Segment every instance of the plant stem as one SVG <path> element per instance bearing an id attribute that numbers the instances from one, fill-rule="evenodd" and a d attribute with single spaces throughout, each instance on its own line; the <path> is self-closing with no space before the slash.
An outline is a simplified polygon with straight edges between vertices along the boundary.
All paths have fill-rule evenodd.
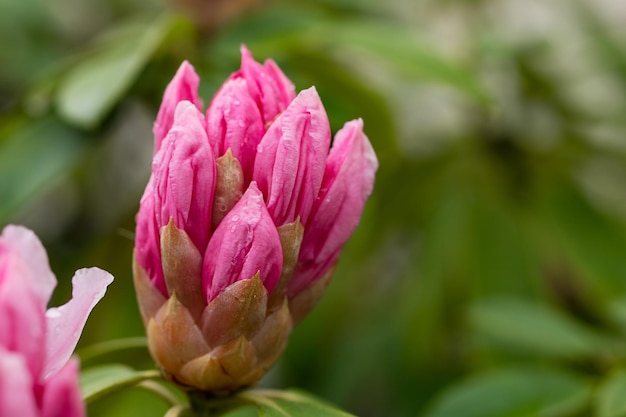
<path id="1" fill-rule="evenodd" d="M 239 406 L 243 405 L 243 402 L 236 396 L 217 396 L 205 393 L 193 391 L 187 392 L 190 402 L 191 408 L 193 411 L 195 417 L 217 417 Z"/>
<path id="2" fill-rule="evenodd" d="M 189 405 L 176 405 L 168 410 L 164 416 L 165 417 L 184 417 L 188 415 L 189 415 L 190 408 Z"/>
<path id="3" fill-rule="evenodd" d="M 147 390 L 159 396 L 167 403 L 171 406 L 175 406 L 180 405 L 179 399 L 168 389 L 154 380 L 145 380 L 136 385 L 138 387 Z"/>

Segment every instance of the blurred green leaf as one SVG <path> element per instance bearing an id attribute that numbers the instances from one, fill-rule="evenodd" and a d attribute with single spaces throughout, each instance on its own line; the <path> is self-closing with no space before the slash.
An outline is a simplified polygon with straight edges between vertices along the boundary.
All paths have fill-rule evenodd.
<path id="1" fill-rule="evenodd" d="M 323 53 L 314 51 L 301 51 L 293 54 L 290 62 L 299 72 L 305 80 L 303 86 L 315 85 L 323 101 L 331 123 L 331 127 L 335 131 L 340 129 L 346 121 L 360 117 L 364 120 L 364 127 L 365 131 L 373 143 L 382 166 L 385 161 L 395 160 L 397 153 L 396 145 L 397 141 L 393 117 L 385 100 L 378 91 L 374 89 L 347 69 Z M 392 166 L 386 165 L 381 168 L 386 172 Z"/>
<path id="2" fill-rule="evenodd" d="M 331 58 L 330 50 L 338 51 L 338 56 L 343 56 L 346 49 L 366 54 L 364 61 L 373 58 L 408 77 L 422 81 L 433 81 L 447 84 L 485 102 L 489 100 L 487 92 L 480 80 L 472 70 L 443 56 L 437 49 L 420 41 L 414 32 L 396 22 L 388 22 L 383 19 L 359 19 L 334 17 L 320 13 L 320 9 L 291 4 L 262 13 L 255 14 L 222 32 L 214 46 L 220 56 L 234 57 L 240 42 L 245 42 L 258 53 L 275 56 L 277 51 L 281 52 L 314 50 Z"/>
<path id="3" fill-rule="evenodd" d="M 83 395 L 83 399 L 88 403 L 123 388 L 135 385 L 146 379 L 160 378 L 160 374 L 157 370 L 151 371 L 137 371 L 127 366 L 116 364 L 110 364 L 87 369 L 81 372 L 81 387 Z"/>
<path id="4" fill-rule="evenodd" d="M 260 417 L 314 417 L 318 416 L 322 417 L 348 417 L 352 415 L 337 409 L 308 394 L 297 391 L 259 390 L 254 390 L 239 394 L 238 397 L 256 405 Z"/>
<path id="5" fill-rule="evenodd" d="M 316 23 L 324 19 L 324 15 L 320 13 L 319 9 L 309 7 L 302 3 L 289 2 L 281 5 L 281 7 L 271 8 L 254 13 L 223 29 L 210 45 L 212 55 L 222 57 L 214 64 L 219 65 L 225 60 L 230 63 L 239 62 L 240 58 L 239 47 L 243 41 L 256 55 L 270 55 L 275 59 L 285 52 L 290 49 L 302 48 L 305 37 Z"/>
<path id="6" fill-rule="evenodd" d="M 478 302 L 470 308 L 470 319 L 473 326 L 481 333 L 512 347 L 517 351 L 523 351 L 536 354 L 570 359 L 584 357 L 590 357 L 604 352 L 612 347 L 610 341 L 594 333 L 589 329 L 557 310 L 546 305 L 533 301 L 511 298 L 493 298 Z"/>
<path id="7" fill-rule="evenodd" d="M 81 134 L 62 124 L 58 120 L 50 118 L 24 120 L 12 125 L 4 125 L 0 132 L 0 224 L 6 223 L 11 217 L 32 199 L 39 195 L 49 186 L 68 176 L 76 166 L 86 150 L 86 144 Z"/>
<path id="8" fill-rule="evenodd" d="M 575 278 L 583 278 L 588 289 L 592 289 L 595 295 L 611 298 L 626 291 L 626 265 L 623 256 L 626 245 L 626 236 L 623 227 L 597 208 L 578 190 L 571 185 L 566 183 L 555 185 L 551 190 L 547 191 L 546 201 L 548 238 L 556 241 L 555 243 L 568 259 L 579 274 Z"/>
<path id="9" fill-rule="evenodd" d="M 174 21 L 170 18 L 161 18 L 150 24 L 134 24 L 108 36 L 108 39 L 99 46 L 94 53 L 70 68 L 61 81 L 55 99 L 60 114 L 69 122 L 84 128 L 91 128 L 98 124 L 123 96 L 137 78 L 151 57 L 165 39 Z"/>
<path id="10" fill-rule="evenodd" d="M 249 407 L 242 407 L 228 412 L 223 415 L 223 417 L 257 417 L 258 413 L 255 407 L 251 406 Z"/>
<path id="11" fill-rule="evenodd" d="M 596 413 L 597 417 L 622 417 L 626 416 L 626 371 L 621 371 L 612 375 L 603 382 L 598 389 L 596 397 Z"/>
<path id="12" fill-rule="evenodd" d="M 473 376 L 448 388 L 426 413 L 422 417 L 478 417 L 567 416 L 584 409 L 590 397 L 591 385 L 587 380 L 561 371 L 536 368 L 511 368 L 494 371 Z"/>
<path id="13" fill-rule="evenodd" d="M 489 96 L 479 80 L 472 71 L 444 57 L 439 51 L 417 40 L 415 34 L 405 28 L 377 21 L 357 20 L 338 20 L 334 22 L 321 25 L 314 30 L 313 38 L 322 43 L 331 41 L 333 46 L 339 46 L 339 49 L 357 49 L 390 65 L 403 74 L 408 77 L 440 82 L 450 85 L 483 101 L 487 101 Z"/>
<path id="14" fill-rule="evenodd" d="M 142 349 L 147 349 L 147 337 L 131 337 L 128 338 L 109 340 L 80 349 L 77 353 L 81 359 L 81 362 L 84 363 L 99 356 L 124 350 L 141 348 Z"/>
<path id="15" fill-rule="evenodd" d="M 622 86 L 626 85 L 626 54 L 622 45 L 611 33 L 609 25 L 606 25 L 596 11 L 590 5 L 583 1 L 578 0 L 573 3 L 580 20 L 586 29 L 594 46 L 594 51 L 598 51 L 598 56 L 606 63 L 608 67 L 613 69 L 613 73 L 619 76 Z"/>

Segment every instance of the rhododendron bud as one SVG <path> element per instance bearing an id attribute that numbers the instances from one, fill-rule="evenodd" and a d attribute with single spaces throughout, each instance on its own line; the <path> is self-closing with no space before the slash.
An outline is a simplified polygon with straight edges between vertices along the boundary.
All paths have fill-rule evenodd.
<path id="1" fill-rule="evenodd" d="M 57 281 L 50 269 L 45 249 L 32 231 L 18 226 L 6 226 L 0 236 L 0 416 L 49 417 L 78 417 L 86 415 L 78 383 L 78 362 L 70 358 L 90 312 L 104 294 L 107 286 L 112 282 L 112 275 L 97 268 L 80 269 L 73 278 L 72 300 L 59 307 L 45 310 Z"/>
<path id="2" fill-rule="evenodd" d="M 172 120 L 170 129 L 156 145 L 150 181 L 142 198 L 138 215 L 134 265 L 134 279 L 142 317 L 146 326 L 150 351 L 168 379 L 190 389 L 215 393 L 235 391 L 256 382 L 283 352 L 293 324 L 301 320 L 320 298 L 328 284 L 342 248 L 358 223 L 365 203 L 372 190 L 377 162 L 360 120 L 349 122 L 338 132 L 332 147 L 328 117 L 314 87 L 296 94 L 292 84 L 271 60 L 262 65 L 254 61 L 249 51 L 242 46 L 242 66 L 220 87 L 203 118 L 197 107 L 197 91 L 183 90 L 182 73 L 190 80 L 198 79 L 188 63 L 184 63 L 165 93 L 158 120 Z"/>
<path id="3" fill-rule="evenodd" d="M 168 86 L 156 120 L 153 127 L 155 142 L 154 152 L 156 153 L 160 147 L 163 140 L 172 126 L 174 113 L 178 103 L 183 100 L 190 101 L 198 108 L 202 108 L 202 102 L 198 95 L 197 91 L 199 84 L 199 78 L 192 66 L 186 60 L 181 66 Z"/>

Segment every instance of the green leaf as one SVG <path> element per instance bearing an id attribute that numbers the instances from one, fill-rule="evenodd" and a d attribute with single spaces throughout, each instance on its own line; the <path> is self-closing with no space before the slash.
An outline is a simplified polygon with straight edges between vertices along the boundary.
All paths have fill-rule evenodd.
<path id="1" fill-rule="evenodd" d="M 596 394 L 596 417 L 626 417 L 626 371 L 621 371 L 612 375 L 600 385 Z"/>
<path id="2" fill-rule="evenodd" d="M 582 23 L 582 27 L 586 30 L 600 58 L 608 67 L 612 69 L 614 74 L 618 75 L 622 84 L 626 84 L 626 54 L 622 45 L 612 34 L 610 30 L 610 26 L 605 24 L 599 14 L 587 2 L 578 0 L 572 3 Z"/>
<path id="3" fill-rule="evenodd" d="M 133 386 L 145 380 L 159 378 L 160 376 L 159 371 L 138 371 L 124 365 L 114 364 L 109 365 L 105 365 L 87 369 L 81 372 L 81 387 L 83 395 L 83 399 L 88 403 L 118 390 Z"/>
<path id="4" fill-rule="evenodd" d="M 536 368 L 511 368 L 477 375 L 448 388 L 426 413 L 422 417 L 490 417 L 567 416 L 584 409 L 590 397 L 591 385 L 589 381 L 574 375 L 560 371 Z"/>
<path id="5" fill-rule="evenodd" d="M 592 356 L 612 348 L 612 341 L 595 333 L 554 308 L 533 301 L 510 298 L 492 298 L 473 305 L 470 310 L 470 320 L 473 326 L 481 333 L 516 349 L 536 354 L 572 359 Z"/>
<path id="6" fill-rule="evenodd" d="M 249 406 L 247 407 L 243 407 L 235 409 L 225 413 L 223 417 L 258 417 L 258 413 L 255 406 Z"/>
<path id="7" fill-rule="evenodd" d="M 84 128 L 91 128 L 98 124 L 111 109 L 137 78 L 151 57 L 164 40 L 172 25 L 173 19 L 161 19 L 151 24 L 135 24 L 110 35 L 106 42 L 99 46 L 94 53 L 71 68 L 61 81 L 55 99 L 60 114 L 69 122 Z"/>
<path id="8" fill-rule="evenodd" d="M 111 340 L 88 346 L 79 350 L 77 353 L 81 359 L 81 363 L 83 363 L 97 357 L 111 353 L 131 349 L 136 349 L 138 348 L 147 349 L 147 338 L 143 337 L 131 337 L 129 338 L 117 339 Z"/>
<path id="9" fill-rule="evenodd" d="M 357 21 L 339 20 L 332 23 L 321 25 L 314 31 L 313 38 L 322 43 L 332 39 L 332 46 L 343 48 L 358 49 L 380 59 L 384 62 L 393 66 L 396 70 L 409 77 L 445 83 L 473 96 L 484 102 L 488 101 L 488 95 L 478 79 L 470 70 L 446 58 L 439 52 L 416 39 L 415 34 L 402 28 L 374 21 L 356 20 Z"/>
<path id="10" fill-rule="evenodd" d="M 626 289 L 626 263 L 624 263 L 623 249 L 626 245 L 626 233 L 622 225 L 599 210 L 581 192 L 575 185 L 567 183 L 558 183 L 547 193 L 545 202 L 547 219 L 551 227 L 546 228 L 547 238 L 555 240 L 554 244 L 567 258 L 576 274 L 575 276 L 584 279 L 584 289 L 591 293 L 588 297 L 597 296 L 607 299 L 614 298 L 616 294 L 624 293 Z M 592 297 L 591 301 L 599 302 Z"/>
<path id="11" fill-rule="evenodd" d="M 352 415 L 337 409 L 308 394 L 303 393 L 299 391 L 257 390 L 253 390 L 239 394 L 238 397 L 256 406 L 260 417 L 314 417 L 318 416 L 329 417 L 348 417 Z"/>
<path id="12" fill-rule="evenodd" d="M 21 208 L 48 187 L 67 177 L 73 170 L 83 154 L 86 148 L 82 135 L 52 118 L 29 119 L 10 125 L 4 125 L 0 133 L 0 195 L 3 199 L 0 203 L 0 224 L 6 223 Z"/>
<path id="13" fill-rule="evenodd" d="M 367 54 L 365 58 L 371 58 L 412 79 L 440 82 L 451 86 L 476 98 L 483 103 L 489 101 L 487 90 L 472 70 L 446 57 L 426 42 L 419 39 L 415 32 L 393 23 L 389 23 L 381 19 L 355 19 L 337 18 L 321 13 L 319 9 L 307 7 L 300 4 L 291 4 L 284 7 L 271 9 L 264 13 L 258 13 L 233 25 L 220 34 L 214 47 L 220 57 L 232 57 L 237 45 L 243 41 L 257 54 L 287 54 L 291 51 L 301 51 L 313 50 L 331 57 L 345 55 L 346 50 L 355 51 Z"/>

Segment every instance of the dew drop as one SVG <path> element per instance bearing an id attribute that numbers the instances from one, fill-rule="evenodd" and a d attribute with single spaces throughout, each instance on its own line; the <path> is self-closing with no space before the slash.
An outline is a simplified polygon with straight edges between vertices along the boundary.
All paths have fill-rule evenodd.
<path id="1" fill-rule="evenodd" d="M 238 222 L 240 218 L 240 216 L 238 215 L 233 215 L 230 220 L 232 221 L 230 222 Z"/>

